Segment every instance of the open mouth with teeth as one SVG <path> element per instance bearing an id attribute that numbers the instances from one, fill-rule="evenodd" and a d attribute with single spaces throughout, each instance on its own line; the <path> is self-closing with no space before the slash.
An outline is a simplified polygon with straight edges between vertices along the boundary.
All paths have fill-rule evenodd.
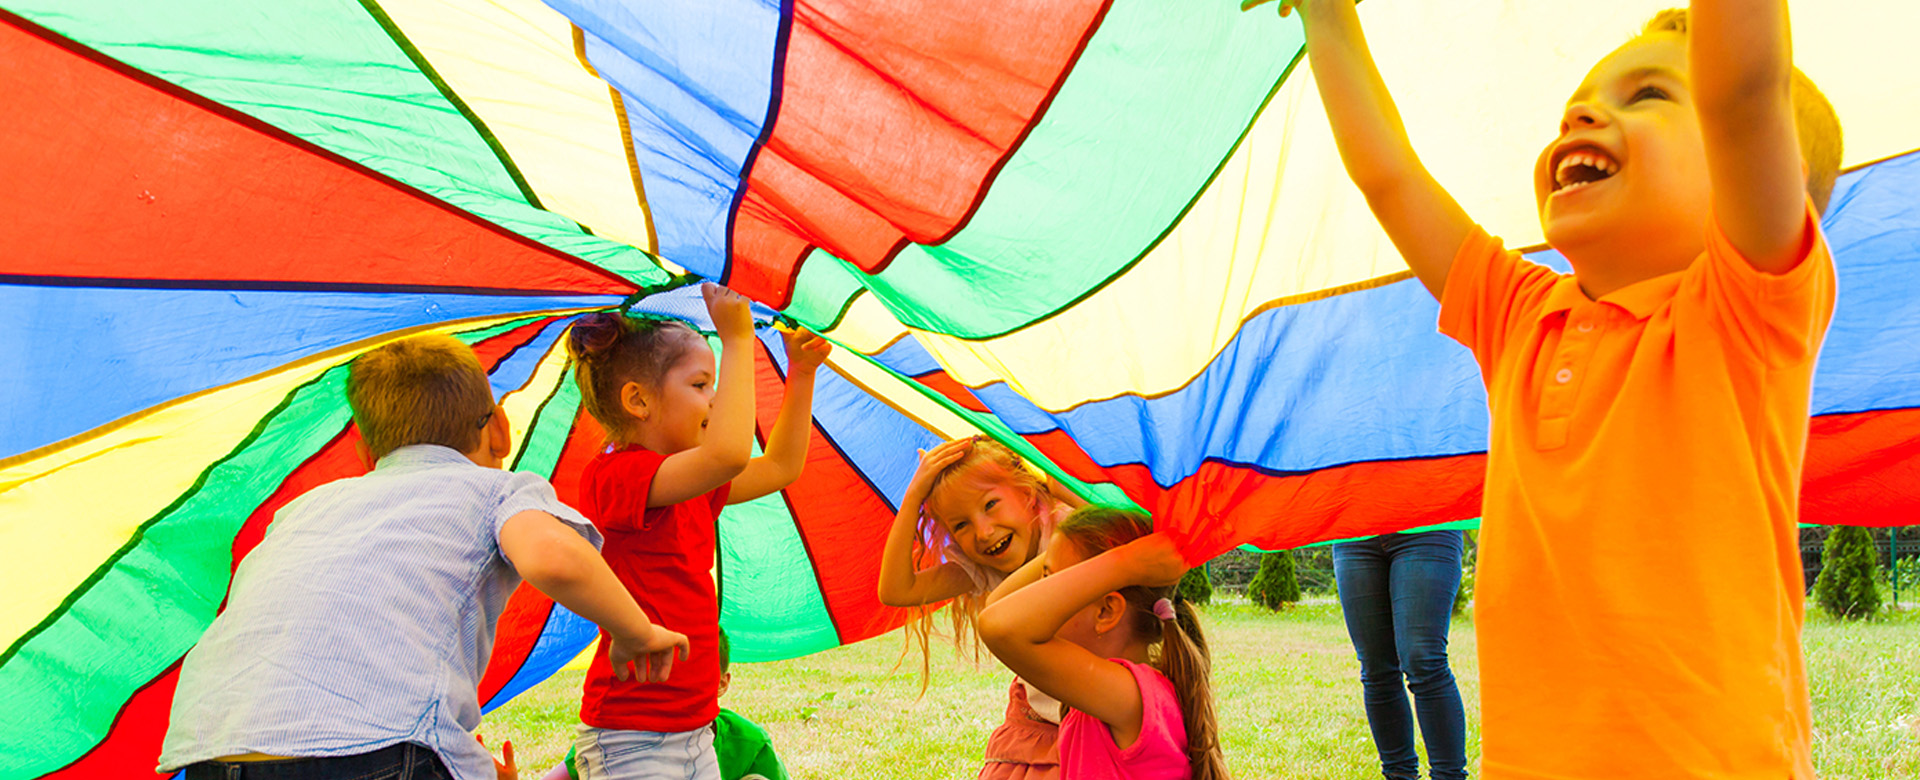
<path id="1" fill-rule="evenodd" d="M 996 557 L 1007 551 L 1010 547 L 1014 537 L 1010 534 L 987 547 L 981 552 L 988 557 Z"/>
<path id="2" fill-rule="evenodd" d="M 1557 162 L 1554 170 L 1553 191 L 1557 193 L 1573 191 L 1610 178 L 1620 170 L 1620 164 L 1605 152 L 1591 148 L 1581 148 L 1565 153 Z"/>

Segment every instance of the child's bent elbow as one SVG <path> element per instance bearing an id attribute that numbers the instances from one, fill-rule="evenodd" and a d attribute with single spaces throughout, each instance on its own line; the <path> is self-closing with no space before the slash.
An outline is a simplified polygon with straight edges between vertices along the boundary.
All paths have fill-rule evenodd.
<path id="1" fill-rule="evenodd" d="M 1015 627 L 1002 610 L 997 611 L 991 608 L 982 611 L 976 621 L 976 630 L 982 641 L 991 649 L 1004 649 L 1011 638 Z"/>
<path id="2" fill-rule="evenodd" d="M 922 605 L 913 603 L 911 599 L 904 593 L 883 584 L 877 588 L 876 597 L 885 606 L 895 608 L 908 608 Z"/>
<path id="3" fill-rule="evenodd" d="M 585 579 L 585 568 L 574 564 L 552 551 L 541 551 L 515 564 L 515 568 L 524 580 L 549 597 L 553 595 L 552 591 L 563 589 Z"/>

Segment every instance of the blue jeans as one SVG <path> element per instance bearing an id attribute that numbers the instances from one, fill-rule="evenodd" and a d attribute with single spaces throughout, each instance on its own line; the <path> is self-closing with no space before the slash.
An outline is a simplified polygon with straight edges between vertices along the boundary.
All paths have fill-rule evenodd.
<path id="1" fill-rule="evenodd" d="M 1345 621 L 1361 666 L 1365 711 L 1387 780 L 1418 780 L 1419 761 L 1414 742 L 1416 712 L 1434 780 L 1455 780 L 1466 777 L 1464 708 L 1447 659 L 1447 639 L 1453 601 L 1460 583 L 1463 540 L 1461 531 L 1438 531 L 1413 534 L 1391 534 L 1335 545 L 1333 552 L 1334 572 Z M 1409 711 L 1407 691 L 1411 690 L 1415 705 Z"/>
<path id="2" fill-rule="evenodd" d="M 210 761 L 193 764 L 184 768 L 185 780 L 451 780 L 452 776 L 433 750 L 417 744 L 400 743 L 367 753 L 340 757 L 283 759 L 252 762 L 228 762 Z"/>

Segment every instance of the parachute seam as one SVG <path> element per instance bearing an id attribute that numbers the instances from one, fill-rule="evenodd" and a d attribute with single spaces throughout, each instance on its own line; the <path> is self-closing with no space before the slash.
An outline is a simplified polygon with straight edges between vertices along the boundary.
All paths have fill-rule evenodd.
<path id="1" fill-rule="evenodd" d="M 738 214 L 750 187 L 751 175 L 760 153 L 772 135 L 775 128 L 784 94 L 782 84 L 794 12 L 794 0 L 781 0 L 780 16 L 774 45 L 770 76 L 768 105 L 761 129 L 747 153 L 739 175 L 739 181 L 728 210 L 722 245 L 720 284 L 727 286 L 734 270 L 734 238 Z"/>
<path id="2" fill-rule="evenodd" d="M 520 193 L 527 204 L 535 208 L 546 210 L 516 164 L 487 125 L 440 75 L 427 58 L 411 41 L 398 25 L 379 5 L 378 0 L 360 0 L 360 3 L 422 74 L 461 116 L 466 119 L 492 152 Z"/>
<path id="3" fill-rule="evenodd" d="M 344 363 L 329 368 L 313 378 L 294 387 L 252 429 L 249 433 L 226 454 L 203 468 L 192 484 L 165 507 L 140 524 L 125 543 L 103 562 L 38 623 L 0 653 L 0 667 L 4 667 L 32 640 L 61 619 L 115 568 L 118 562 L 140 546 L 147 532 L 154 526 L 164 521 L 203 489 L 214 471 L 243 453 L 256 443 L 270 425 L 289 408 L 298 396 L 333 373 L 348 368 Z M 518 326 L 505 329 L 491 338 L 503 335 L 531 323 L 536 318 L 527 318 Z M 232 563 L 230 563 L 228 579 L 230 584 Z M 467 333 L 492 329 L 479 328 Z M 301 464 L 312 458 L 311 453 Z"/>
<path id="4" fill-rule="evenodd" d="M 1185 206 L 1169 222 L 1166 228 L 1132 259 L 1122 265 L 1108 276 L 1067 302 L 1022 324 L 998 332 L 969 335 L 943 334 L 957 339 L 971 341 L 985 341 L 1010 335 L 1047 321 L 1072 308 L 1099 292 L 1135 267 L 1157 248 L 1180 224 L 1218 177 L 1250 134 L 1258 119 L 1301 62 L 1305 59 L 1306 51 L 1303 45 L 1280 75 L 1259 106 L 1253 113 L 1241 133 L 1206 179 L 1196 190 Z M 841 305 L 841 314 L 833 321 L 837 325 L 852 304 L 857 292 Z M 863 278 L 862 289 L 871 290 Z M 939 332 L 932 328 L 920 327 L 930 332 Z"/>
<path id="5" fill-rule="evenodd" d="M 624 104 L 624 98 L 611 83 L 607 83 L 608 91 L 621 135 L 621 145 L 626 158 L 635 194 L 648 234 L 648 256 L 658 264 L 658 238 L 651 207 L 646 197 L 642 171 L 638 162 L 629 119 Z M 605 82 L 586 54 L 585 30 L 576 24 L 570 24 L 575 55 L 582 67 L 591 75 Z"/>
<path id="6" fill-rule="evenodd" d="M 816 553 L 808 534 L 800 521 L 800 515 L 790 494 L 784 488 L 777 492 L 786 508 L 796 534 L 806 555 L 807 563 L 837 643 L 841 645 L 847 644 L 846 633 L 842 631 L 839 620 L 828 601 L 827 592 L 818 567 Z M 897 512 L 885 495 L 877 490 L 862 471 L 851 462 L 826 430 L 810 414 L 808 424 L 815 432 L 819 433 L 845 465 L 867 483 L 869 490 L 880 499 L 882 504 Z M 788 375 L 781 370 L 780 363 L 773 359 L 772 348 L 763 341 L 760 346 L 768 359 L 771 370 L 782 380 L 783 390 Z M 720 600 L 716 586 L 716 603 Z M 716 545 L 720 544 L 716 534 Z M 756 435 L 759 427 L 756 423 Z"/>
<path id="7" fill-rule="evenodd" d="M 629 289 L 636 287 L 635 282 L 609 270 L 512 230 L 406 183 L 244 112 L 131 66 L 117 59 L 0 8 L 0 22 L 11 24 L 58 47 L 133 80 L 266 136 L 334 163 L 416 199 L 438 210 L 454 216 L 492 234 L 565 264 L 579 268 Z"/>

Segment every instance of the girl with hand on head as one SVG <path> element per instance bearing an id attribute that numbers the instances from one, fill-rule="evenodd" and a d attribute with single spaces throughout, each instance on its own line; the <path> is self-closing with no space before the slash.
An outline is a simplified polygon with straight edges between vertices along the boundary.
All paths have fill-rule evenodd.
<path id="1" fill-rule="evenodd" d="M 962 643 L 989 594 L 1023 566 L 1039 559 L 1057 521 L 1085 501 L 1037 473 L 1009 448 L 984 436 L 951 440 L 923 453 L 884 548 L 877 596 L 882 603 L 897 607 L 923 607 L 951 599 L 955 643 Z M 1011 685 L 1006 720 L 989 738 L 981 780 L 1036 779 L 1057 777 L 1058 755 L 1054 744 L 1059 716 L 1058 704 L 1016 679 Z M 923 653 L 923 687 L 930 657 L 931 612 L 911 627 Z"/>
<path id="2" fill-rule="evenodd" d="M 751 458 L 754 430 L 754 327 L 747 298 L 709 283 L 701 291 L 722 347 L 718 367 L 705 338 L 681 321 L 638 319 L 611 312 L 589 315 L 573 326 L 567 338 L 584 407 L 607 431 L 610 445 L 582 470 L 579 507 L 605 534 L 604 558 L 642 607 L 658 621 L 688 635 L 690 654 L 663 682 L 621 683 L 609 664 L 604 637 L 586 678 L 575 764 L 584 780 L 670 776 L 719 780 L 711 728 L 719 709 L 718 600 L 711 572 L 716 550 L 716 521 L 723 507 L 778 492 L 799 478 L 809 444 L 814 378 L 831 348 L 821 337 L 804 331 L 785 334 L 789 365 L 784 400 L 761 457 Z"/>
<path id="3" fill-rule="evenodd" d="M 1210 662 L 1205 639 L 1191 606 L 1172 598 L 1187 565 L 1170 538 L 1152 533 L 1146 518 L 1130 511 L 1088 506 L 1061 522 L 1032 583 L 996 597 L 979 618 L 979 632 L 991 651 L 1015 673 L 1071 708 L 1058 729 L 1062 777 L 1221 780 L 1228 777 L 1217 735 L 1210 681 Z"/>

